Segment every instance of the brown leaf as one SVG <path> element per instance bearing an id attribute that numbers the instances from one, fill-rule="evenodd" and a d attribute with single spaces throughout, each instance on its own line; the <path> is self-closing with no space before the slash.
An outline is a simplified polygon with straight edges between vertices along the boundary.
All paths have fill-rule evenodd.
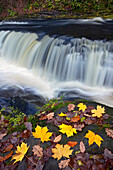
<path id="1" fill-rule="evenodd" d="M 1 141 L 3 137 L 6 136 L 7 133 L 4 133 L 0 135 L 0 139 Z"/>
<path id="2" fill-rule="evenodd" d="M 73 146 L 77 145 L 77 144 L 76 140 L 75 142 L 73 141 L 69 141 L 67 144 L 71 147 L 75 147 Z"/>
<path id="3" fill-rule="evenodd" d="M 31 131 L 32 133 L 32 126 L 31 122 L 25 122 L 24 125 L 26 126 L 27 130 Z"/>
<path id="4" fill-rule="evenodd" d="M 67 108 L 68 106 L 68 111 L 70 111 L 74 110 L 75 106 L 74 104 L 68 104 Z"/>
<path id="5" fill-rule="evenodd" d="M 59 142 L 61 140 L 62 136 L 60 135 L 56 137 L 55 138 L 53 141 L 54 142 Z"/>
<path id="6" fill-rule="evenodd" d="M 82 128 L 84 128 L 84 123 L 77 125 L 75 123 L 74 127 L 76 130 L 81 131 L 82 131 Z"/>
<path id="7" fill-rule="evenodd" d="M 33 148 L 33 150 L 31 150 L 35 153 L 33 154 L 36 155 L 38 157 L 43 157 L 43 148 L 38 145 L 34 145 Z"/>
<path id="8" fill-rule="evenodd" d="M 12 156 L 13 152 L 12 150 L 8 155 L 5 156 L 4 160 L 6 160 L 10 158 Z"/>
<path id="9" fill-rule="evenodd" d="M 80 120 L 80 116 L 78 114 L 78 116 L 71 118 L 70 122 L 78 122 Z"/>
<path id="10" fill-rule="evenodd" d="M 10 151 L 13 147 L 13 145 L 11 144 L 6 147 L 5 148 L 3 152 L 7 152 Z"/>
<path id="11" fill-rule="evenodd" d="M 65 160 L 60 161 L 59 165 L 58 163 L 60 169 L 65 168 L 67 165 L 68 167 L 68 165 L 70 161 L 70 159 Z"/>
<path id="12" fill-rule="evenodd" d="M 48 119 L 48 120 L 53 119 L 54 113 L 55 112 L 52 112 L 40 118 L 39 119 L 39 120 L 43 120 Z"/>
<path id="13" fill-rule="evenodd" d="M 105 129 L 105 130 L 108 136 L 113 138 L 113 130 L 108 128 Z"/>
<path id="14" fill-rule="evenodd" d="M 93 121 L 89 118 L 90 119 L 86 119 L 84 120 L 85 124 L 88 124 L 89 125 L 93 123 Z"/>
<path id="15" fill-rule="evenodd" d="M 83 154 L 85 151 L 85 146 L 82 140 L 80 143 L 80 150 Z"/>
<path id="16" fill-rule="evenodd" d="M 0 162 L 4 161 L 4 158 L 0 156 Z"/>
<path id="17" fill-rule="evenodd" d="M 104 155 L 103 153 L 104 157 L 109 157 L 107 158 L 113 159 L 113 154 L 110 152 L 112 151 L 110 151 L 106 148 L 104 151 Z"/>

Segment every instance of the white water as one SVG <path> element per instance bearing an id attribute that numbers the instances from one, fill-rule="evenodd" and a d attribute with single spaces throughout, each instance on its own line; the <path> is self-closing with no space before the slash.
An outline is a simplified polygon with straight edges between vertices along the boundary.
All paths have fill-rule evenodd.
<path id="1" fill-rule="evenodd" d="M 0 88 L 17 87 L 22 89 L 25 88 L 32 89 L 35 93 L 43 95 L 45 97 L 51 98 L 57 95 L 57 91 L 67 90 L 68 91 L 75 91 L 81 95 L 86 96 L 93 98 L 93 100 L 113 107 L 113 52 L 112 45 L 113 47 L 113 42 L 93 41 L 89 40 L 85 38 L 80 39 L 76 38 L 71 39 L 66 42 L 66 40 L 62 38 L 54 38 L 47 35 L 43 37 L 39 42 L 38 39 L 38 35 L 31 33 L 13 32 L 7 31 L 1 31 L 0 34 Z"/>

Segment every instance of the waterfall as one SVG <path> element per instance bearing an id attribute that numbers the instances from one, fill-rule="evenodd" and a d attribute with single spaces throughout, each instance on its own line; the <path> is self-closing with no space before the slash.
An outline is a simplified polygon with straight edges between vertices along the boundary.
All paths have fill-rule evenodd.
<path id="1" fill-rule="evenodd" d="M 35 83 L 38 84 L 42 81 L 44 85 L 44 83 L 48 83 L 48 87 L 50 84 L 50 91 L 54 86 L 54 91 L 59 89 L 59 84 L 63 84 L 66 89 L 66 84 L 69 84 L 68 89 L 72 87 L 72 88 L 76 87 L 78 82 L 78 89 L 82 85 L 89 88 L 100 89 L 104 89 L 104 92 L 108 90 L 113 90 L 113 41 L 107 41 L 91 40 L 84 38 L 77 38 L 61 36 L 59 37 L 55 36 L 43 35 L 38 35 L 35 33 L 26 32 L 4 31 L 0 31 L 0 58 L 1 64 L 3 61 L 16 68 L 20 68 L 28 74 L 27 76 L 28 78 L 31 73 L 39 82 Z M 5 85 L 5 79 L 3 83 Z M 7 74 L 6 78 L 8 76 L 8 72 Z"/>

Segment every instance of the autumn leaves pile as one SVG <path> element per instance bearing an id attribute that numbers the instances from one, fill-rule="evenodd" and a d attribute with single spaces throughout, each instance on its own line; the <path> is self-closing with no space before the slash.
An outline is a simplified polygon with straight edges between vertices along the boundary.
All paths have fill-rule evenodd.
<path id="1" fill-rule="evenodd" d="M 50 141 L 51 145 L 49 149 L 49 157 L 51 157 L 58 160 L 58 161 L 63 158 L 64 159 L 60 161 L 58 165 L 60 169 L 65 167 L 69 165 L 71 169 L 73 169 L 72 165 L 70 163 L 71 157 L 72 155 L 76 155 L 77 154 L 72 152 L 74 152 L 74 148 L 77 144 L 77 142 L 75 141 L 70 141 L 65 144 L 66 145 L 61 144 L 62 135 L 66 134 L 67 138 L 68 138 L 75 135 L 81 131 L 85 126 L 86 125 L 94 124 L 96 123 L 100 125 L 102 125 L 103 121 L 109 117 L 109 115 L 105 114 L 105 108 L 98 105 L 96 109 L 92 106 L 88 106 L 88 107 L 82 103 L 79 103 L 76 107 L 80 109 L 75 110 L 75 106 L 74 104 L 68 104 L 68 111 L 65 113 L 62 112 L 56 116 L 55 116 L 54 112 L 48 113 L 46 111 L 42 114 L 38 116 L 40 116 L 39 120 L 44 121 L 42 120 L 47 120 L 46 122 L 47 124 L 52 123 L 59 128 L 59 135 L 57 135 L 53 132 L 50 132 L 48 128 L 37 125 L 35 129 L 35 132 L 31 132 L 34 138 L 38 138 L 39 139 L 39 143 L 38 144 L 33 146 L 32 150 L 33 154 L 38 158 L 36 159 L 41 159 L 44 155 L 45 149 L 41 147 L 41 141 L 42 143 Z M 22 142 L 21 146 L 17 146 L 17 150 L 15 152 L 16 154 L 12 156 L 12 160 L 16 159 L 15 160 L 14 164 L 15 163 L 19 161 L 22 161 L 25 155 L 28 159 L 29 159 L 26 155 L 27 152 L 30 147 L 26 143 Z M 94 143 L 96 143 L 100 148 L 101 142 L 105 142 L 104 141 L 100 135 L 96 134 L 92 131 L 88 130 L 84 137 L 88 139 L 89 147 Z M 79 145 L 80 149 L 77 153 L 85 153 L 86 148 L 82 140 Z M 107 135 L 111 136 L 112 138 L 111 133 L 113 133 L 113 130 L 106 128 Z M 82 161 L 78 161 L 78 164 L 82 165 Z M 33 161 L 30 162 L 34 163 L 36 165 Z M 106 151 L 109 152 L 111 151 Z"/>

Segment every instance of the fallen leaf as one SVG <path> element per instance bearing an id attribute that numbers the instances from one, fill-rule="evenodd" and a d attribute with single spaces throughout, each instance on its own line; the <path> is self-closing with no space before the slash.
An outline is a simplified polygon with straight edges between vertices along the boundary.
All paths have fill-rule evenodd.
<path id="1" fill-rule="evenodd" d="M 82 140 L 80 143 L 80 150 L 83 154 L 85 151 L 85 146 Z"/>
<path id="2" fill-rule="evenodd" d="M 78 116 L 71 118 L 70 122 L 78 122 L 80 120 L 80 116 L 78 114 Z"/>
<path id="3" fill-rule="evenodd" d="M 84 123 L 89 125 L 93 123 L 94 122 L 90 119 L 88 118 L 84 120 Z"/>
<path id="4" fill-rule="evenodd" d="M 104 107 L 102 108 L 101 106 L 97 105 L 97 110 L 95 109 L 90 111 L 95 114 L 92 114 L 92 117 L 96 117 L 96 115 L 99 119 L 101 117 L 104 112 L 105 114 L 105 108 Z"/>
<path id="5" fill-rule="evenodd" d="M 43 148 L 38 145 L 34 145 L 33 148 L 33 150 L 31 150 L 35 153 L 33 154 L 36 155 L 38 157 L 43 157 Z"/>
<path id="6" fill-rule="evenodd" d="M 52 153 L 53 153 L 55 154 L 51 156 L 54 158 L 57 158 L 58 160 L 61 159 L 62 156 L 69 158 L 69 155 L 71 155 L 73 151 L 74 150 L 70 150 L 70 146 L 66 145 L 68 144 L 64 145 L 64 148 L 63 145 L 58 144 L 55 146 L 56 147 L 52 149 Z"/>
<path id="7" fill-rule="evenodd" d="M 40 118 L 39 119 L 39 120 L 43 120 L 48 119 L 48 120 L 53 119 L 54 115 L 54 112 L 52 112 Z"/>
<path id="8" fill-rule="evenodd" d="M 4 160 L 6 160 L 10 158 L 12 156 L 13 152 L 12 150 L 8 155 L 5 156 Z"/>
<path id="9" fill-rule="evenodd" d="M 63 117 L 64 116 L 68 116 L 62 112 L 59 114 L 58 115 L 58 116 Z"/>
<path id="10" fill-rule="evenodd" d="M 68 104 L 67 108 L 68 106 L 68 111 L 70 111 L 74 110 L 75 106 L 74 104 Z"/>
<path id="11" fill-rule="evenodd" d="M 32 132 L 33 136 L 36 138 L 40 138 L 42 142 L 47 141 L 51 140 L 49 138 L 51 137 L 52 133 L 50 132 L 48 132 L 48 128 L 46 127 L 40 127 L 38 124 L 36 128 L 35 127 L 35 132 Z"/>
<path id="12" fill-rule="evenodd" d="M 60 135 L 56 137 L 55 138 L 53 141 L 54 142 L 59 142 L 61 140 L 62 136 Z"/>
<path id="13" fill-rule="evenodd" d="M 17 149 L 18 150 L 14 152 L 18 153 L 12 156 L 12 160 L 15 159 L 17 160 L 13 163 L 16 163 L 18 161 L 22 161 L 22 160 L 27 152 L 29 147 L 29 145 L 27 148 L 27 143 L 26 145 L 23 141 L 20 147 L 18 144 Z"/>
<path id="14" fill-rule="evenodd" d="M 76 140 L 75 142 L 73 141 L 69 141 L 67 144 L 71 147 L 75 147 L 73 146 L 77 145 L 77 144 Z"/>
<path id="15" fill-rule="evenodd" d="M 104 151 L 104 155 L 103 153 L 104 157 L 109 157 L 107 158 L 113 159 L 113 154 L 110 152 L 112 151 L 110 151 L 106 148 Z"/>
<path id="16" fill-rule="evenodd" d="M 101 141 L 103 141 L 103 140 L 100 136 L 89 130 L 88 129 L 88 133 L 84 136 L 89 139 L 89 145 L 91 145 L 95 142 L 100 148 Z"/>
<path id="17" fill-rule="evenodd" d="M 31 131 L 32 133 L 32 126 L 31 122 L 25 122 L 24 125 L 26 126 L 27 130 Z"/>
<path id="18" fill-rule="evenodd" d="M 68 165 L 70 161 L 70 159 L 66 159 L 68 160 L 62 160 L 58 165 L 60 169 L 65 168 L 67 165 L 68 167 Z"/>
<path id="19" fill-rule="evenodd" d="M 81 124 L 77 125 L 75 123 L 74 127 L 76 130 L 81 131 L 83 130 L 81 129 L 85 127 L 84 123 Z"/>
<path id="20" fill-rule="evenodd" d="M 13 145 L 11 144 L 9 145 L 5 148 L 3 152 L 7 152 L 11 150 L 13 147 Z"/>
<path id="21" fill-rule="evenodd" d="M 108 136 L 113 138 L 113 130 L 108 128 L 105 129 L 105 130 Z"/>
<path id="22" fill-rule="evenodd" d="M 0 162 L 4 161 L 4 157 L 1 157 L 0 155 Z"/>
<path id="23" fill-rule="evenodd" d="M 67 136 L 68 137 L 73 136 L 73 133 L 77 134 L 76 129 L 74 128 L 70 125 L 63 124 L 58 127 L 62 130 L 58 130 L 64 134 L 65 132 Z"/>
<path id="24" fill-rule="evenodd" d="M 0 139 L 1 141 L 3 137 L 6 136 L 7 133 L 2 133 L 4 134 L 0 134 Z"/>
<path id="25" fill-rule="evenodd" d="M 79 111 L 82 110 L 84 112 L 87 108 L 87 106 L 82 103 L 80 103 L 76 106 L 79 107 Z"/>

